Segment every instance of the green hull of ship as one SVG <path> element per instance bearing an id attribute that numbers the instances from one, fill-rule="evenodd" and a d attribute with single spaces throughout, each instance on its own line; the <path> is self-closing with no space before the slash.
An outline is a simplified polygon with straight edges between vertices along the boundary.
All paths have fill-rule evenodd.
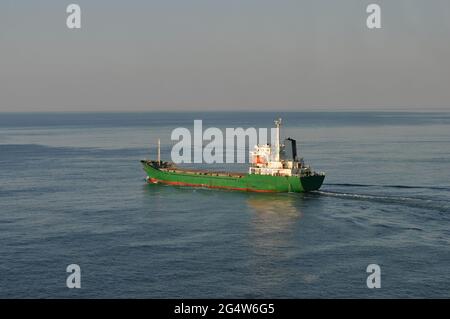
<path id="1" fill-rule="evenodd" d="M 219 174 L 214 172 L 198 171 L 185 171 L 166 169 L 161 169 L 154 167 L 142 160 L 143 167 L 148 176 L 147 181 L 150 183 L 159 183 L 173 185 L 222 189 L 256 192 L 305 192 L 317 190 L 322 186 L 325 175 L 314 175 L 301 177 L 295 176 L 279 176 L 248 174 Z"/>

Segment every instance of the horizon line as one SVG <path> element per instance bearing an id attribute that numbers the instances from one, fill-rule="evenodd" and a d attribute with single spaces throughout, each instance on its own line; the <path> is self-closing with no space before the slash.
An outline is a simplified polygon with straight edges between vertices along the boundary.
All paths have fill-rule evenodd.
<path id="1" fill-rule="evenodd" d="M 86 114 L 105 113 L 117 114 L 124 113 L 278 113 L 276 112 L 285 113 L 302 113 L 300 112 L 309 113 L 317 112 L 330 113 L 340 113 L 359 112 L 364 113 L 372 112 L 395 113 L 412 113 L 441 112 L 445 113 L 450 112 L 450 108 L 434 108 L 430 110 L 424 109 L 383 109 L 378 110 L 376 109 L 339 109 L 335 110 L 331 109 L 321 109 L 315 110 L 311 109 L 297 110 L 223 110 L 132 110 L 128 111 L 124 110 L 77 110 L 73 111 L 69 110 L 50 110 L 46 111 L 42 110 L 34 111 L 0 111 L 0 114 L 49 114 L 53 113 L 70 114 L 75 114 L 88 113 Z"/>

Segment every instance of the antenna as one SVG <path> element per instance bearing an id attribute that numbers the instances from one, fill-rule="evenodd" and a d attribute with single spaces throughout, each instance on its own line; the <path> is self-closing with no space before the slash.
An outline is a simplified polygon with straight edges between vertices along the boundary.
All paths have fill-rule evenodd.
<path id="1" fill-rule="evenodd" d="M 277 162 L 281 161 L 280 160 L 280 129 L 282 120 L 280 117 L 279 119 L 274 121 L 276 127 L 275 146 L 275 156 L 274 160 Z"/>

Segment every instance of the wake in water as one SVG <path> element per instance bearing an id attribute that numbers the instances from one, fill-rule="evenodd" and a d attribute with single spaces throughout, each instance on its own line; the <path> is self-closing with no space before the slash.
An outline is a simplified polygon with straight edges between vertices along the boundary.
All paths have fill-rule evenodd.
<path id="1" fill-rule="evenodd" d="M 380 201 L 378 200 L 389 201 L 419 201 L 417 200 L 419 199 L 410 197 L 394 196 L 388 196 L 372 195 L 366 194 L 346 193 L 342 192 L 322 191 L 314 191 L 314 193 L 327 196 L 341 197 L 346 198 L 362 199 L 375 200 Z M 432 200 L 428 199 L 420 199 L 421 202 L 426 201 L 432 202 Z"/>
<path id="2" fill-rule="evenodd" d="M 425 198 L 402 196 L 375 195 L 369 194 L 363 194 L 346 192 L 342 192 L 322 190 L 310 192 L 321 196 L 327 196 L 339 198 L 343 199 L 358 200 L 363 200 L 376 202 L 381 203 L 397 205 L 436 210 L 436 211 L 448 213 L 450 212 L 450 201 L 444 199 L 430 198 Z M 333 184 L 342 186 L 346 184 Z M 349 184 L 353 186 L 356 186 L 356 184 Z M 332 184 L 326 184 L 329 185 L 334 185 Z"/>
<path id="3" fill-rule="evenodd" d="M 334 186 L 355 187 L 371 187 L 390 188 L 394 188 L 415 189 L 420 189 L 441 190 L 450 190 L 450 186 L 440 186 L 436 187 L 430 186 L 419 186 L 399 185 L 385 185 L 365 184 L 358 184 L 338 183 L 327 183 L 327 185 Z"/>

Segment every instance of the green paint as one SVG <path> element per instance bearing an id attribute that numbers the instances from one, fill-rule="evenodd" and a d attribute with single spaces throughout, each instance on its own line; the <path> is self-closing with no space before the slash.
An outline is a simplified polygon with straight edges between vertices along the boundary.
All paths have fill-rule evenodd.
<path id="1" fill-rule="evenodd" d="M 229 189 L 246 191 L 263 192 L 305 192 L 319 189 L 323 182 L 325 175 L 317 175 L 298 177 L 300 176 L 279 176 L 248 174 L 232 174 L 228 175 L 205 171 L 199 172 L 189 172 L 166 169 L 160 169 L 150 164 L 146 161 L 141 161 L 143 167 L 149 178 L 149 182 L 163 183 L 175 185 L 204 187 Z"/>

